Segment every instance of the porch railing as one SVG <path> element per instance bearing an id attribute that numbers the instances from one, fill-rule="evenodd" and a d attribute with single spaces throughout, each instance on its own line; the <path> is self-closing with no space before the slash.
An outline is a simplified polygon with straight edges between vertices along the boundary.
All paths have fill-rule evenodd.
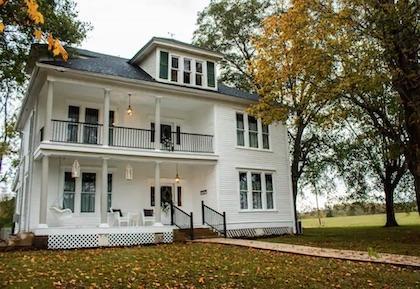
<path id="1" fill-rule="evenodd" d="M 191 211 L 190 214 L 189 214 L 184 211 L 176 206 L 171 201 L 170 205 L 171 211 L 171 225 L 175 225 L 176 226 L 180 229 L 185 230 L 189 233 L 190 240 L 194 240 L 194 235 L 193 218 L 193 214 Z"/>
<path id="2" fill-rule="evenodd" d="M 166 136 L 162 135 L 161 148 L 163 150 L 175 151 L 188 152 L 192 152 L 213 153 L 213 136 L 211 135 L 190 133 L 175 132 L 171 132 L 171 134 Z"/>
<path id="3" fill-rule="evenodd" d="M 154 132 L 151 130 L 133 128 L 114 126 L 109 128 L 109 145 L 112 146 L 133 148 L 148 149 L 154 149 L 154 144 L 152 141 Z"/>
<path id="4" fill-rule="evenodd" d="M 223 236 L 226 238 L 227 237 L 226 222 L 226 212 L 220 213 L 204 204 L 204 201 L 201 202 L 202 208 L 202 219 L 203 225 L 206 224 Z"/>
<path id="5" fill-rule="evenodd" d="M 60 142 L 73 143 L 94 144 L 98 145 L 102 144 L 102 124 L 94 123 L 87 123 L 70 121 L 56 120 L 52 120 L 52 137 L 51 141 Z"/>

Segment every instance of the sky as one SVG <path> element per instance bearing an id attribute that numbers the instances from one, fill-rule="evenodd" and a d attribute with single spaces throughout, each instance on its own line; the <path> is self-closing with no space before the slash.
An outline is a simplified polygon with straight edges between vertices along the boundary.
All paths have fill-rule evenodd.
<path id="1" fill-rule="evenodd" d="M 79 13 L 80 19 L 92 23 L 93 29 L 88 35 L 87 39 L 81 45 L 82 48 L 126 58 L 130 58 L 145 44 L 154 36 L 173 38 L 186 42 L 191 42 L 194 31 L 196 27 L 197 13 L 202 10 L 209 4 L 210 0 L 121 0 L 115 1 L 93 0 L 76 0 L 77 6 Z"/>

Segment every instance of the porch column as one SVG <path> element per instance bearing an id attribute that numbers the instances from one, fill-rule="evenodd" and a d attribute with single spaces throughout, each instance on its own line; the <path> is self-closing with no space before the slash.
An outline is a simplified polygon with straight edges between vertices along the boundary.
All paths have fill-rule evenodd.
<path id="1" fill-rule="evenodd" d="M 44 155 L 42 159 L 42 166 L 41 185 L 40 202 L 39 223 L 39 228 L 47 228 L 47 209 L 48 195 L 49 173 L 49 157 L 50 156 Z"/>
<path id="2" fill-rule="evenodd" d="M 155 225 L 157 226 L 161 226 L 162 225 L 161 220 L 161 203 L 160 184 L 160 163 L 161 162 L 157 161 L 155 163 L 155 215 L 156 221 Z"/>
<path id="3" fill-rule="evenodd" d="M 103 158 L 102 161 L 102 180 L 101 191 L 102 189 L 101 196 L 101 200 L 100 204 L 101 218 L 99 227 L 109 227 L 107 219 L 107 204 L 108 184 L 108 158 Z"/>
<path id="4" fill-rule="evenodd" d="M 51 80 L 47 80 L 47 89 L 46 110 L 45 119 L 44 130 L 45 140 L 47 141 L 51 141 L 52 139 L 52 121 L 53 101 L 53 81 Z"/>
<path id="5" fill-rule="evenodd" d="M 103 121 L 103 146 L 108 146 L 109 144 L 109 120 L 110 100 L 110 94 L 111 90 L 107 88 L 105 89 L 104 90 L 104 102 Z"/>
<path id="6" fill-rule="evenodd" d="M 154 137 L 155 143 L 155 150 L 160 150 L 161 129 L 160 112 L 160 108 L 161 98 L 160 96 L 156 96 L 155 99 L 155 133 Z"/>

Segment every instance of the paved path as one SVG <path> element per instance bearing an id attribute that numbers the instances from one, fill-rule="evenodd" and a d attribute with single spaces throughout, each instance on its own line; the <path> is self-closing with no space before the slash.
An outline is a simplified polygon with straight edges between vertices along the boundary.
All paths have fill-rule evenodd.
<path id="1" fill-rule="evenodd" d="M 370 262 L 397 265 L 420 267 L 420 257 L 382 253 L 378 253 L 377 258 L 369 256 L 367 252 L 361 251 L 346 250 L 323 248 L 289 244 L 281 243 L 276 243 L 259 241 L 238 239 L 220 238 L 215 238 L 213 239 L 202 239 L 194 240 L 194 242 L 223 244 L 248 247 L 253 248 L 296 254 L 319 257 L 340 259 L 365 262 Z"/>

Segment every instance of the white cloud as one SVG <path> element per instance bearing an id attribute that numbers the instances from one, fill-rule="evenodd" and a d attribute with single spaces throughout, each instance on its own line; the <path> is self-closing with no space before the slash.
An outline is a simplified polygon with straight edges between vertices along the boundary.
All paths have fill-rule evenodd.
<path id="1" fill-rule="evenodd" d="M 133 56 L 152 36 L 171 37 L 170 33 L 174 34 L 173 38 L 182 41 L 191 42 L 193 33 L 196 27 L 197 13 L 202 10 L 209 4 L 210 0 L 121 0 L 115 1 L 93 0 L 76 0 L 77 6 L 79 13 L 80 19 L 90 22 L 93 26 L 93 30 L 89 33 L 87 39 L 81 44 L 82 48 L 98 52 L 129 58 Z"/>

